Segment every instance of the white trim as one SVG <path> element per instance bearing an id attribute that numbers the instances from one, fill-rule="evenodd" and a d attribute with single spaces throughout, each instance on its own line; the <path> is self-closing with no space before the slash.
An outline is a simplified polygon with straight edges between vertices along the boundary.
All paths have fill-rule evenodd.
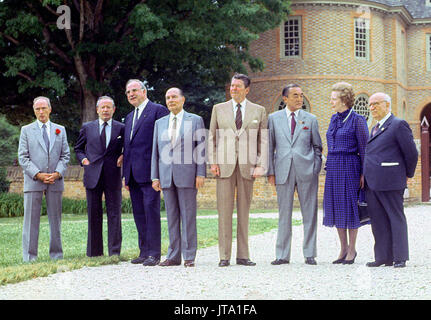
<path id="1" fill-rule="evenodd" d="M 365 18 L 354 18 L 354 52 L 355 58 L 368 61 L 370 60 L 370 20 Z M 362 29 L 357 33 L 357 30 L 358 27 Z M 358 41 L 360 43 L 358 46 Z"/>
<path id="2" fill-rule="evenodd" d="M 431 71 L 431 34 L 426 34 L 426 59 L 427 71 Z"/>
<path id="3" fill-rule="evenodd" d="M 290 16 L 286 19 L 288 20 L 283 21 L 280 27 L 280 57 L 284 59 L 287 58 L 287 59 L 294 58 L 301 58 L 302 56 L 302 16 Z M 297 40 L 298 38 L 297 48 L 297 54 L 295 54 L 296 52 L 295 52 L 291 55 L 286 55 L 286 23 L 290 22 L 294 22 L 292 21 L 297 21 L 298 30 L 297 31 L 293 30 L 290 31 L 290 34 L 298 32 Z M 295 41 L 295 34 L 293 34 L 291 41 Z M 296 51 L 296 48 L 295 48 L 291 50 Z"/>

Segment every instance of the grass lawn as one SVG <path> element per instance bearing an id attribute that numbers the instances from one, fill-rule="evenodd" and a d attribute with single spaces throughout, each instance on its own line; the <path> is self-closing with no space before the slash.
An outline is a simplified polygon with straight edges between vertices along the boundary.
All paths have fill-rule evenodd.
<path id="1" fill-rule="evenodd" d="M 40 227 L 38 260 L 27 264 L 22 261 L 22 225 L 23 217 L 5 218 L 0 218 L 0 285 L 14 283 L 63 271 L 77 269 L 87 266 L 97 266 L 116 263 L 130 260 L 138 255 L 137 240 L 137 233 L 132 214 L 122 214 L 122 249 L 120 258 L 107 256 L 94 258 L 86 258 L 87 226 L 87 217 L 83 215 L 76 215 L 64 214 L 62 218 L 62 238 L 64 259 L 56 261 L 51 261 L 48 251 L 49 247 L 49 228 L 47 216 L 42 216 Z M 198 239 L 198 249 L 218 244 L 218 219 L 197 219 Z M 278 227 L 278 219 L 264 218 L 250 218 L 249 235 L 254 235 L 266 232 Z M 166 255 L 169 242 L 166 220 L 162 220 L 162 255 Z M 104 224 L 104 250 L 107 255 L 107 237 L 106 214 Z M 197 215 L 213 215 L 217 212 L 205 210 Z M 234 218 L 233 231 L 234 238 L 236 235 L 236 219 Z M 293 223 L 300 224 L 297 220 Z"/>

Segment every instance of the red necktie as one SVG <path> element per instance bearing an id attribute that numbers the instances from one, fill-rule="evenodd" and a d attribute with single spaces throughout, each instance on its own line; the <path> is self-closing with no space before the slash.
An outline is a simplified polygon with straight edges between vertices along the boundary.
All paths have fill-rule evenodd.
<path id="1" fill-rule="evenodd" d="M 292 137 L 294 135 L 295 127 L 296 127 L 295 114 L 293 111 L 291 114 L 291 133 Z"/>

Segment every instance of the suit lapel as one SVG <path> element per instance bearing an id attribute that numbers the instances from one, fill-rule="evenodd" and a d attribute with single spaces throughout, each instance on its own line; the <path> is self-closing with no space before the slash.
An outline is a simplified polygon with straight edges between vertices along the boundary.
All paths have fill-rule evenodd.
<path id="1" fill-rule="evenodd" d="M 134 127 L 134 133 L 132 137 L 132 141 L 133 140 L 142 124 L 143 123 L 145 118 L 148 116 L 151 111 L 151 101 L 148 101 L 148 102 L 144 109 L 139 117 L 136 127 L 135 129 Z M 133 121 L 133 115 L 132 117 L 132 123 Z"/>
<path id="2" fill-rule="evenodd" d="M 384 132 L 385 132 L 390 125 L 394 116 L 391 113 L 391 115 L 384 123 L 379 129 L 375 135 L 369 138 L 368 143 L 373 140 L 379 136 Z M 371 131 L 372 133 L 375 127 L 375 126 L 374 126 Z"/>
<path id="3" fill-rule="evenodd" d="M 191 129 L 189 125 L 188 124 L 186 129 L 185 125 L 186 121 L 190 121 L 191 119 L 191 118 L 190 114 L 184 111 L 183 117 L 180 128 L 179 132 L 178 137 L 177 137 L 173 147 L 174 148 L 179 144 L 182 139 L 187 133 Z M 188 131 L 185 131 L 186 130 Z"/>
<path id="4" fill-rule="evenodd" d="M 35 121 L 33 126 L 32 130 L 34 133 L 35 137 L 37 137 L 37 139 L 45 152 L 49 152 L 48 151 L 46 147 L 45 143 L 43 139 L 42 132 L 37 122 L 38 121 Z"/>
<path id="5" fill-rule="evenodd" d="M 299 110 L 298 115 L 296 121 L 296 125 L 294 133 L 292 140 L 292 145 L 302 131 L 303 130 L 305 121 L 304 120 L 304 114 L 302 110 Z"/>
<path id="6" fill-rule="evenodd" d="M 233 104 L 232 99 L 230 100 L 224 104 L 223 108 L 223 112 L 225 119 L 234 132 L 236 132 L 237 131 L 235 122 L 233 108 Z"/>
<path id="7" fill-rule="evenodd" d="M 237 135 L 241 135 L 245 130 L 253 119 L 255 113 L 255 109 L 253 105 L 247 100 L 246 104 L 245 109 L 244 121 L 242 122 L 242 126 L 239 131 Z"/>
<path id="8" fill-rule="evenodd" d="M 284 108 L 281 112 L 280 110 L 279 116 L 277 120 L 279 123 L 278 127 L 282 128 L 282 130 L 289 142 L 291 142 L 292 139 L 291 134 L 289 131 L 288 120 L 287 113 L 285 109 Z"/>

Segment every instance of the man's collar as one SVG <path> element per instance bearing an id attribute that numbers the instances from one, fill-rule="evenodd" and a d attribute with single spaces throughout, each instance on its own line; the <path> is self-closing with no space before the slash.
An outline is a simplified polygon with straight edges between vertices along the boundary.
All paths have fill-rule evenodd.
<path id="1" fill-rule="evenodd" d="M 382 126 L 387 120 L 391 115 L 393 113 L 389 112 L 388 113 L 384 118 L 382 118 L 379 122 L 378 120 L 379 127 L 383 127 Z"/>
<path id="2" fill-rule="evenodd" d="M 99 118 L 98 121 L 99 119 L 99 125 L 102 126 L 105 121 L 103 121 L 103 120 Z M 107 121 L 108 126 L 111 126 L 112 124 L 112 117 L 111 119 Z"/>
<path id="3" fill-rule="evenodd" d="M 292 111 L 289 110 L 287 106 L 286 107 L 285 109 L 288 117 L 291 115 Z M 302 109 L 298 109 L 294 111 L 295 117 L 298 117 L 299 113 L 299 111 Z"/>
<path id="4" fill-rule="evenodd" d="M 44 123 L 43 123 L 37 119 L 36 118 L 37 125 L 38 123 L 39 128 L 43 128 L 42 127 Z M 50 120 L 49 120 L 45 123 L 46 127 L 50 127 Z"/>
<path id="5" fill-rule="evenodd" d="M 243 109 L 246 105 L 247 99 L 245 98 L 240 104 Z M 232 102 L 234 109 L 235 109 L 238 103 L 233 99 L 232 98 Z"/>
<path id="6" fill-rule="evenodd" d="M 144 109 L 149 101 L 149 100 L 150 99 L 146 98 L 143 103 L 141 103 L 138 107 L 140 110 L 141 111 Z"/>
<path id="7" fill-rule="evenodd" d="M 174 119 L 172 118 L 175 117 L 177 118 L 177 120 L 181 120 L 183 118 L 184 114 L 184 110 L 183 108 L 180 112 L 175 115 L 171 112 L 170 113 L 170 120 Z"/>

